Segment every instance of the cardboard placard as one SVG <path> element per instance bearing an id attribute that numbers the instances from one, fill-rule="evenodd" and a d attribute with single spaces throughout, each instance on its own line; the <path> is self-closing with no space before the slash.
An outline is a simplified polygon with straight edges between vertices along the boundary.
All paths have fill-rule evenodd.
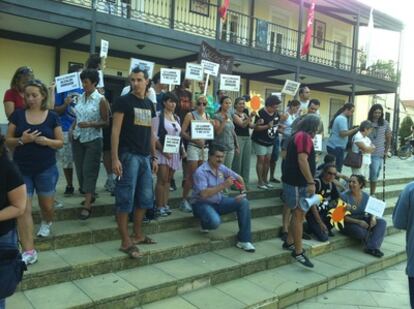
<path id="1" fill-rule="evenodd" d="M 365 210 L 365 212 L 375 216 L 378 217 L 382 217 L 386 206 L 386 204 L 385 202 L 375 198 L 371 197 L 369 197 Z"/>
<path id="2" fill-rule="evenodd" d="M 177 69 L 168 69 L 162 68 L 161 71 L 161 84 L 170 85 L 180 85 L 181 83 L 181 70 Z"/>
<path id="3" fill-rule="evenodd" d="M 101 57 L 107 58 L 108 54 L 109 46 L 109 42 L 105 40 L 101 39 L 100 48 L 100 57 L 103 58 Z"/>
<path id="4" fill-rule="evenodd" d="M 201 64 L 203 68 L 205 74 L 208 74 L 212 76 L 217 77 L 219 72 L 220 64 L 212 62 L 205 60 L 201 60 Z"/>
<path id="5" fill-rule="evenodd" d="M 295 96 L 300 86 L 300 83 L 295 81 L 290 80 L 286 80 L 283 88 L 281 92 L 284 94 L 289 94 L 287 95 Z"/>
<path id="6" fill-rule="evenodd" d="M 322 151 L 322 134 L 316 134 L 313 140 L 314 146 L 314 150 L 317 151 Z"/>
<path id="7" fill-rule="evenodd" d="M 78 71 L 73 73 L 67 74 L 55 77 L 56 91 L 56 93 L 60 93 L 70 91 L 72 90 L 81 88 L 81 84 Z"/>
<path id="8" fill-rule="evenodd" d="M 99 82 L 96 87 L 99 88 L 104 88 L 104 77 L 103 72 L 102 70 L 98 70 L 99 76 Z"/>
<path id="9" fill-rule="evenodd" d="M 240 76 L 236 75 L 232 75 L 222 74 L 220 76 L 220 90 L 231 91 L 235 92 L 239 92 L 240 90 Z"/>
<path id="10" fill-rule="evenodd" d="M 196 120 L 192 120 L 191 123 L 191 138 L 194 139 L 210 140 L 214 139 L 214 129 L 213 124 L 209 121 Z"/>
<path id="11" fill-rule="evenodd" d="M 140 69 L 144 69 L 147 70 L 149 78 L 153 78 L 154 62 L 147 61 L 134 58 L 131 58 L 130 61 L 130 68 L 129 72 L 133 71 L 131 70 L 138 66 L 142 68 Z"/>
<path id="12" fill-rule="evenodd" d="M 180 143 L 181 138 L 179 136 L 167 135 L 165 137 L 163 151 L 164 153 L 168 153 L 175 154 L 179 153 Z"/>
<path id="13" fill-rule="evenodd" d="M 204 77 L 203 67 L 201 65 L 192 63 L 188 63 L 186 64 L 185 79 L 200 81 L 203 81 Z"/>

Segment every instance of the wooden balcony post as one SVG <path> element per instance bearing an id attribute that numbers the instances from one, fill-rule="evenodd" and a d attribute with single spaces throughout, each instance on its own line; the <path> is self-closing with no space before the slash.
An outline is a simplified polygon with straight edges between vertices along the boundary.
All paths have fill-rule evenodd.
<path id="1" fill-rule="evenodd" d="M 249 42 L 249 46 L 253 47 L 254 31 L 254 24 L 255 6 L 255 0 L 251 0 L 250 5 L 250 25 Z"/>
<path id="2" fill-rule="evenodd" d="M 90 54 L 94 54 L 96 49 L 96 8 L 97 2 L 96 0 L 92 0 L 92 5 L 91 9 L 92 14 L 91 23 L 90 43 Z"/>
<path id="3" fill-rule="evenodd" d="M 170 28 L 173 29 L 174 29 L 175 23 L 175 14 L 176 2 L 175 0 L 171 0 L 170 15 Z"/>
<path id="4" fill-rule="evenodd" d="M 358 11 L 356 23 L 353 28 L 353 33 L 352 50 L 351 71 L 356 74 L 356 70 L 358 65 L 358 47 L 359 35 L 360 15 L 359 11 Z"/>

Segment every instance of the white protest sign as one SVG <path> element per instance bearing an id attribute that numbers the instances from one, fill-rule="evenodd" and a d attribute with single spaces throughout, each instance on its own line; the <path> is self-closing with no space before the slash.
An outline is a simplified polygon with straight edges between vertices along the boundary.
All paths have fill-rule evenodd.
<path id="1" fill-rule="evenodd" d="M 135 67 L 139 67 L 142 69 L 146 70 L 148 73 L 149 78 L 153 78 L 154 62 L 147 61 L 134 58 L 131 58 L 130 61 L 130 68 L 129 72 L 131 72 Z"/>
<path id="2" fill-rule="evenodd" d="M 375 198 L 371 197 L 369 197 L 365 210 L 365 212 L 366 212 L 373 215 L 377 217 L 382 217 L 386 206 L 385 202 Z"/>
<path id="3" fill-rule="evenodd" d="M 204 77 L 203 67 L 201 65 L 192 63 L 188 63 L 186 64 L 185 79 L 200 81 L 203 81 Z"/>
<path id="4" fill-rule="evenodd" d="M 214 139 L 214 128 L 211 122 L 207 121 L 197 120 L 192 120 L 191 123 L 191 138 L 193 139 L 197 139 L 210 140 Z"/>
<path id="5" fill-rule="evenodd" d="M 203 68 L 205 74 L 206 74 L 217 77 L 219 72 L 220 64 L 212 62 L 205 60 L 201 60 L 201 64 Z"/>
<path id="6" fill-rule="evenodd" d="M 314 146 L 314 150 L 317 151 L 322 151 L 322 134 L 316 134 L 313 140 Z"/>
<path id="7" fill-rule="evenodd" d="M 234 75 L 220 74 L 220 88 L 218 89 L 228 91 L 239 92 L 240 90 L 240 76 L 236 75 Z"/>
<path id="8" fill-rule="evenodd" d="M 286 81 L 282 90 L 282 93 L 287 94 L 293 96 L 295 96 L 300 86 L 300 84 L 301 83 L 290 80 L 286 80 Z"/>
<path id="9" fill-rule="evenodd" d="M 167 135 L 165 137 L 163 151 L 164 153 L 168 153 L 175 154 L 179 153 L 180 143 L 181 138 L 179 136 Z"/>
<path id="10" fill-rule="evenodd" d="M 104 88 L 104 78 L 103 71 L 101 70 L 98 71 L 99 75 L 99 82 L 96 87 L 99 88 Z"/>
<path id="11" fill-rule="evenodd" d="M 79 77 L 79 73 L 75 72 L 73 73 L 67 74 L 55 77 L 56 91 L 58 93 L 60 93 L 70 91 L 76 89 L 81 88 L 80 78 Z"/>
<path id="12" fill-rule="evenodd" d="M 100 57 L 103 58 L 101 57 L 107 58 L 108 54 L 109 46 L 109 42 L 105 40 L 101 39 L 100 48 Z"/>
<path id="13" fill-rule="evenodd" d="M 180 69 L 171 69 L 161 68 L 160 73 L 160 80 L 161 84 L 172 85 L 180 85 L 181 83 L 181 73 Z"/>

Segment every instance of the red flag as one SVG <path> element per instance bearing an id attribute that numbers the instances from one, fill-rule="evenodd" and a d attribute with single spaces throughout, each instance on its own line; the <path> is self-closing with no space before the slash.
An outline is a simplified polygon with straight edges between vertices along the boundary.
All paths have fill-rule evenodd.
<path id="1" fill-rule="evenodd" d="M 312 0 L 310 8 L 308 12 L 307 28 L 306 31 L 302 48 L 301 52 L 301 56 L 308 54 L 310 50 L 310 44 L 313 30 L 313 26 L 315 11 L 316 0 Z"/>
<path id="2" fill-rule="evenodd" d="M 227 18 L 226 17 L 227 11 L 230 5 L 230 0 L 224 0 L 224 2 L 220 7 L 218 10 L 219 12 L 220 17 L 223 19 Z"/>

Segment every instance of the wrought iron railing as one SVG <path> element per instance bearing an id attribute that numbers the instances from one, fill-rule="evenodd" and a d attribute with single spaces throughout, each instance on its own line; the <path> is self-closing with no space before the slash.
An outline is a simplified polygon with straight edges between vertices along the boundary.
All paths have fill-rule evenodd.
<path id="1" fill-rule="evenodd" d="M 284 56 L 293 58 L 297 57 L 297 50 L 298 38 L 303 42 L 304 33 L 299 34 L 296 30 L 229 9 L 225 22 L 218 21 L 218 7 L 214 0 L 209 1 L 167 0 L 96 0 L 96 8 L 98 12 L 109 14 L 124 18 L 168 28 L 210 38 L 217 38 L 233 44 L 248 46 Z M 310 53 L 300 58 L 305 61 L 346 71 L 353 71 L 353 66 L 352 60 L 353 48 L 341 43 L 312 37 Z M 396 78 L 396 72 L 385 65 L 378 65 L 365 68 L 363 61 L 363 51 L 357 50 L 356 62 L 354 68 L 356 73 L 394 82 Z M 64 3 L 91 8 L 94 0 L 54 0 Z"/>

